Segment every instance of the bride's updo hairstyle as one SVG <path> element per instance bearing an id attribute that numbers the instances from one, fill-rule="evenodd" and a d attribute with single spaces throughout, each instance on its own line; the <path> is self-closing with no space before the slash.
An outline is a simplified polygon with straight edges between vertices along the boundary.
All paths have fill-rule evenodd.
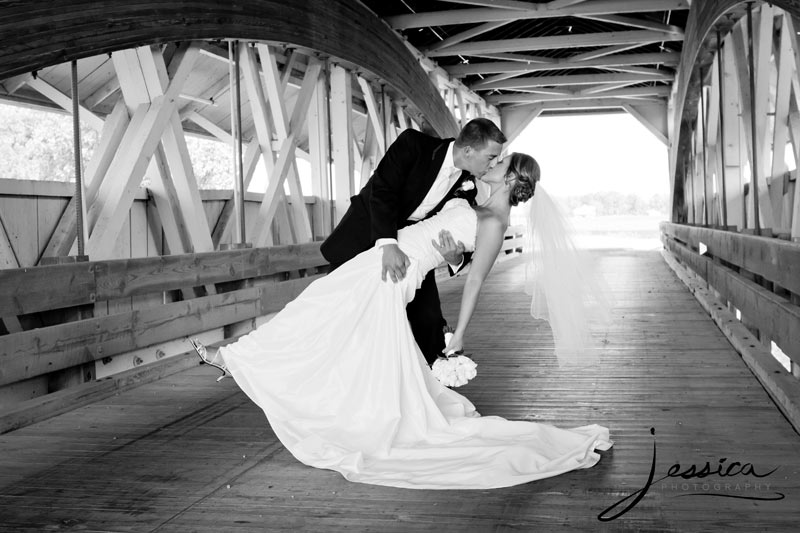
<path id="1" fill-rule="evenodd" d="M 509 201 L 512 206 L 516 206 L 520 203 L 524 203 L 534 196 L 536 184 L 540 178 L 540 167 L 534 158 L 524 153 L 513 153 L 510 157 L 510 161 L 506 177 L 510 180 L 514 180 L 510 194 Z"/>

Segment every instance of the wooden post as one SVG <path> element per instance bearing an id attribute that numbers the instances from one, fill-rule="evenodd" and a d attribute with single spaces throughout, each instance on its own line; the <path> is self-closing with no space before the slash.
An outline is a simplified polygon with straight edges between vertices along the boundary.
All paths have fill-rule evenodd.
<path id="1" fill-rule="evenodd" d="M 322 239 L 331 232 L 333 228 L 331 220 L 332 210 L 331 202 L 330 149 L 328 87 L 329 68 L 326 64 L 323 73 L 318 80 L 309 110 L 308 119 L 309 143 L 309 150 L 311 158 L 312 184 L 312 193 L 316 198 L 314 209 L 313 229 L 314 239 Z"/>
<path id="2" fill-rule="evenodd" d="M 80 107 L 79 103 L 78 86 L 77 60 L 71 61 L 71 86 L 73 129 L 73 147 L 75 171 L 75 203 L 76 215 L 78 256 L 84 256 L 85 242 L 87 238 L 85 231 L 85 209 L 83 189 L 82 168 L 82 157 L 80 127 Z"/>
<path id="3" fill-rule="evenodd" d="M 703 181 L 703 198 L 704 202 L 703 209 L 704 224 L 708 226 L 710 222 L 708 204 L 708 196 L 707 192 L 708 188 L 707 161 L 707 146 L 708 142 L 707 135 L 706 110 L 703 77 L 703 71 L 701 67 L 699 70 L 700 84 L 700 104 L 701 110 L 700 117 L 702 129 L 702 165 L 703 171 L 702 175 Z"/>
<path id="4" fill-rule="evenodd" d="M 717 149 L 721 150 L 721 164 L 719 170 L 721 173 L 721 194 L 722 226 L 727 229 L 727 206 L 725 148 L 724 111 L 723 86 L 724 88 L 723 77 L 723 60 L 721 39 L 719 30 L 716 30 L 717 56 L 718 67 L 719 105 L 719 113 L 720 147 Z"/>
<path id="5" fill-rule="evenodd" d="M 331 120 L 332 153 L 335 172 L 335 224 L 340 221 L 349 207 L 350 198 L 354 193 L 353 177 L 354 173 L 354 163 L 352 145 L 352 100 L 351 77 L 348 71 L 335 63 L 331 68 L 331 98 L 330 102 Z"/>
<path id="6" fill-rule="evenodd" d="M 751 109 L 750 118 L 752 150 L 751 172 L 752 176 L 751 182 L 750 193 L 753 200 L 754 229 L 756 235 L 760 235 L 759 205 L 758 198 L 758 178 L 760 174 L 758 152 L 758 143 L 756 119 L 755 69 L 754 60 L 753 37 L 752 8 L 752 3 L 748 3 L 747 7 L 748 55 L 749 69 L 750 103 Z"/>
<path id="7" fill-rule="evenodd" d="M 234 169 L 234 206 L 236 217 L 236 227 L 238 240 L 240 245 L 246 245 L 246 236 L 244 206 L 244 189 L 242 147 L 241 103 L 239 56 L 239 42 L 231 39 L 228 43 L 230 84 L 231 90 L 231 123 Z"/>

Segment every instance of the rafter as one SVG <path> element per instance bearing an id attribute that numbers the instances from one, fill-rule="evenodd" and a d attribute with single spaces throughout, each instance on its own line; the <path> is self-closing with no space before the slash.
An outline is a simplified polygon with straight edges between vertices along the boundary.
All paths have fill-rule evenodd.
<path id="1" fill-rule="evenodd" d="M 648 53 L 646 54 L 627 54 L 613 55 L 590 60 L 577 61 L 571 58 L 561 59 L 545 64 L 528 64 L 516 62 L 490 62 L 455 65 L 447 68 L 449 72 L 454 76 L 463 76 L 471 74 L 508 73 L 519 73 L 592 67 L 610 67 L 629 66 L 649 64 L 661 64 L 669 66 L 674 66 L 678 64 L 680 57 L 679 53 Z"/>
<path id="2" fill-rule="evenodd" d="M 600 49 L 573 55 L 570 59 L 578 62 L 590 60 L 623 52 L 640 46 L 644 43 L 635 43 L 611 46 Z"/>
<path id="3" fill-rule="evenodd" d="M 547 95 L 524 94 L 492 95 L 486 97 L 487 101 L 494 103 L 527 103 L 542 102 L 558 100 L 564 101 L 569 100 L 584 100 L 597 98 L 597 95 L 582 95 L 575 93 L 568 96 L 558 95 L 549 96 Z M 602 98 L 614 98 L 645 97 L 652 96 L 666 98 L 670 92 L 670 88 L 665 86 L 659 87 L 641 87 L 621 89 L 603 93 Z"/>
<path id="4" fill-rule="evenodd" d="M 567 75 L 559 76 L 544 76 L 517 78 L 485 84 L 480 88 L 487 90 L 492 89 L 520 89 L 538 87 L 568 85 L 566 86 L 583 85 L 591 85 L 607 83 L 637 83 L 653 81 L 660 81 L 665 82 L 674 80 L 674 75 L 667 73 L 643 74 L 613 73 L 604 74 Z"/>
<path id="5" fill-rule="evenodd" d="M 83 98 L 84 105 L 90 109 L 92 109 L 104 101 L 120 89 L 120 84 L 117 77 L 113 75 L 113 77 L 97 88 L 90 94 Z"/>
<path id="6" fill-rule="evenodd" d="M 579 94 L 584 95 L 588 95 L 597 94 L 623 88 L 631 85 L 635 82 L 621 82 L 617 83 L 603 84 L 595 86 L 582 89 Z"/>
<path id="7" fill-rule="evenodd" d="M 624 109 L 625 106 L 631 104 L 631 98 L 620 98 L 613 97 L 609 98 L 591 98 L 567 100 L 546 101 L 537 103 L 537 105 L 541 105 L 543 110 L 553 111 L 556 110 L 569 110 L 573 111 L 599 109 Z M 641 99 L 641 104 L 664 104 L 663 100 L 649 99 Z"/>
<path id="8" fill-rule="evenodd" d="M 507 53 L 478 53 L 472 54 L 473 56 L 488 59 L 492 59 L 502 61 L 511 61 L 529 64 L 537 64 L 541 63 L 548 64 L 556 63 L 558 60 L 555 58 L 540 56 L 536 56 L 528 54 L 518 54 L 509 52 Z"/>
<path id="9" fill-rule="evenodd" d="M 521 51 L 540 50 L 633 44 L 643 44 L 666 41 L 683 41 L 683 35 L 665 32 L 642 30 L 640 31 L 605 32 L 571 35 L 495 40 L 473 42 L 457 44 L 444 49 L 431 52 L 427 55 L 433 57 L 455 55 L 468 55 L 484 53 L 517 52 Z"/>
<path id="10" fill-rule="evenodd" d="M 636 28 L 668 32 L 680 34 L 684 33 L 682 29 L 676 26 L 672 25 L 663 24 L 656 22 L 629 17 L 614 15 L 583 15 L 578 18 L 581 18 L 618 24 Z"/>
<path id="11" fill-rule="evenodd" d="M 65 110 L 72 112 L 72 97 L 65 94 L 39 77 L 35 77 L 29 75 L 26 84 L 37 91 L 42 94 Z M 89 109 L 81 104 L 79 113 L 81 120 L 85 121 L 94 129 L 98 131 L 102 130 L 103 124 L 103 120 Z"/>
<path id="12" fill-rule="evenodd" d="M 428 53 L 432 51 L 439 50 L 464 41 L 471 38 L 493 30 L 508 24 L 508 21 L 502 21 L 498 22 L 491 22 L 479 25 L 447 38 L 429 47 L 424 51 Z"/>
<path id="13" fill-rule="evenodd" d="M 690 2 L 686 0 L 595 0 L 561 7 L 556 3 L 554 9 L 547 4 L 531 4 L 525 9 L 515 10 L 490 8 L 458 9 L 443 11 L 408 14 L 386 17 L 387 22 L 395 29 L 407 29 L 431 26 L 444 26 L 457 24 L 478 23 L 570 16 L 618 14 L 689 9 Z"/>
<path id="14" fill-rule="evenodd" d="M 502 9 L 513 9 L 511 10 L 527 9 L 531 6 L 529 3 L 516 0 L 444 0 L 442 1 L 453 3 L 468 5 L 472 5 Z"/>

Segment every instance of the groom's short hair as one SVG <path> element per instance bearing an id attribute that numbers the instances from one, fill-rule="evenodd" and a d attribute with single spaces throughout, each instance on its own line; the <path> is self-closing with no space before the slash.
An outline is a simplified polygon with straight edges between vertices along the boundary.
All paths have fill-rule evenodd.
<path id="1" fill-rule="evenodd" d="M 494 141 L 500 144 L 504 144 L 507 140 L 505 136 L 495 123 L 488 119 L 484 118 L 475 118 L 468 122 L 462 129 L 455 141 L 455 146 L 462 148 L 468 146 L 478 149 L 484 148 L 489 140 Z"/>

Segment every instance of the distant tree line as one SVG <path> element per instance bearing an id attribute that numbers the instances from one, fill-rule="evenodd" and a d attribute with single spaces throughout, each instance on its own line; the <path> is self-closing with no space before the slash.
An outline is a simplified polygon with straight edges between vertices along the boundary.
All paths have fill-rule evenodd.
<path id="1" fill-rule="evenodd" d="M 609 191 L 559 198 L 560 202 L 570 213 L 576 214 L 586 211 L 592 210 L 594 215 L 600 216 L 615 215 L 633 215 L 664 214 L 668 212 L 669 197 L 666 193 L 653 195 L 648 198 L 633 194 L 629 194 L 612 191 Z"/>
<path id="2" fill-rule="evenodd" d="M 58 181 L 73 181 L 75 176 L 74 165 L 72 120 L 69 114 L 39 110 L 0 104 L 0 178 L 7 179 Z M 201 189 L 224 189 L 233 187 L 231 147 L 219 141 L 187 136 L 187 143 L 196 179 Z M 85 168 L 99 143 L 99 133 L 82 123 L 81 133 L 82 160 Z"/>

